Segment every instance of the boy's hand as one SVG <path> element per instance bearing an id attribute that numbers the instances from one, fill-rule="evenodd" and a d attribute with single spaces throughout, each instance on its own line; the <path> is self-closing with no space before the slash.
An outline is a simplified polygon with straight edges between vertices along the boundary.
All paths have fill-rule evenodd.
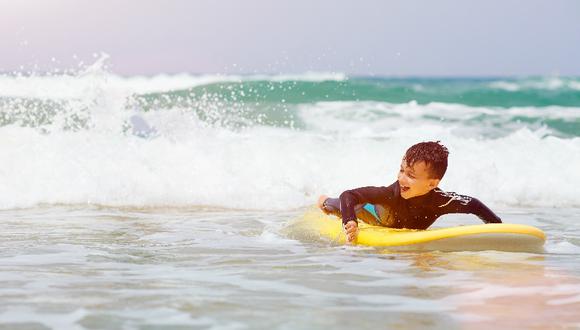
<path id="1" fill-rule="evenodd" d="M 354 243 L 357 237 L 358 233 L 358 225 L 357 221 L 352 220 L 347 222 L 347 223 L 344 227 L 346 234 L 346 238 L 348 243 Z"/>

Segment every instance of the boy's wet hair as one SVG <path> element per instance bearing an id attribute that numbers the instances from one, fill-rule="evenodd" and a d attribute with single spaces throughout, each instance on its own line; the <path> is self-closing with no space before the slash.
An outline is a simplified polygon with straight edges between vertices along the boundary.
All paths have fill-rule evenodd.
<path id="1" fill-rule="evenodd" d="M 424 142 L 418 143 L 410 147 L 406 152 L 404 158 L 407 166 L 411 167 L 418 162 L 424 161 L 428 167 L 431 178 L 438 179 L 442 179 L 446 171 L 448 164 L 448 156 L 449 152 L 447 148 L 438 141 L 434 142 Z"/>

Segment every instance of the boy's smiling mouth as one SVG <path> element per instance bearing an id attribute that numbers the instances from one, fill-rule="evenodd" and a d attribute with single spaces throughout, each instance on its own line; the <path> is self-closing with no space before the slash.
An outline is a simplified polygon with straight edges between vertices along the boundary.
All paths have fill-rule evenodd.
<path id="1" fill-rule="evenodd" d="M 402 185 L 400 185 L 400 189 L 401 193 L 407 192 L 410 188 L 410 187 Z"/>

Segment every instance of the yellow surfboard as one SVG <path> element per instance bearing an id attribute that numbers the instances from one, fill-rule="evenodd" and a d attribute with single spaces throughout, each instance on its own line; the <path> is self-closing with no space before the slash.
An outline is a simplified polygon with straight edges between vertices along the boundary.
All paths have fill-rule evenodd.
<path id="1" fill-rule="evenodd" d="M 359 232 L 356 244 L 369 246 L 388 247 L 399 250 L 430 250 L 453 251 L 471 251 L 492 250 L 526 252 L 542 252 L 546 237 L 543 231 L 533 226 L 517 224 L 489 224 L 471 225 L 423 230 L 394 229 L 369 225 L 359 221 Z M 306 212 L 304 217 L 305 225 L 322 237 L 329 239 L 340 244 L 345 244 L 346 240 L 341 221 L 336 217 L 326 215 L 319 211 Z"/>

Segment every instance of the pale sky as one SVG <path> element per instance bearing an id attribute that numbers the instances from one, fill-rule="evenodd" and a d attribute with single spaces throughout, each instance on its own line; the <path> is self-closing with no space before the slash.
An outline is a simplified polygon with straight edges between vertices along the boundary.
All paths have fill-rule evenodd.
<path id="1" fill-rule="evenodd" d="M 73 68 L 82 60 L 91 63 L 94 52 L 110 54 L 109 69 L 113 72 L 125 75 L 169 73 L 219 73 L 232 74 L 326 72 L 338 72 L 359 75 L 406 76 L 494 76 L 565 75 L 580 76 L 580 0 L 485 0 L 481 1 L 453 0 L 430 1 L 406 0 L 395 1 L 363 0 L 166 0 L 162 1 L 134 0 L 0 0 L 0 73 L 33 69 L 44 70 Z"/>

